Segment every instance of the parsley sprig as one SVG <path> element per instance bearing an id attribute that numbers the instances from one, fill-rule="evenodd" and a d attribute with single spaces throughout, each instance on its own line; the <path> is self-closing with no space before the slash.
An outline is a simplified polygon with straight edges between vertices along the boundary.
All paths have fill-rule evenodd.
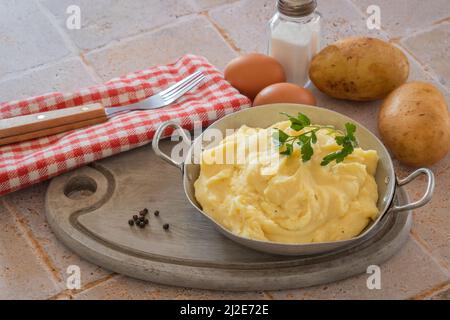
<path id="1" fill-rule="evenodd" d="M 311 129 L 296 136 L 292 136 L 277 128 L 273 134 L 273 138 L 280 149 L 280 154 L 290 156 L 293 152 L 295 144 L 299 145 L 303 162 L 309 161 L 312 157 L 314 153 L 313 145 L 317 143 L 317 131 L 327 128 L 337 132 L 332 126 L 323 126 L 311 125 L 310 119 L 305 115 L 301 113 L 298 113 L 297 118 L 286 113 L 281 113 L 286 116 L 287 116 L 291 123 L 290 128 L 296 131 L 302 130 L 306 128 Z M 355 147 L 357 147 L 357 142 L 354 134 L 356 130 L 356 126 L 350 122 L 345 124 L 346 133 L 343 135 L 336 135 L 335 140 L 338 145 L 343 146 L 340 150 L 329 154 L 323 158 L 321 165 L 325 166 L 334 161 L 338 163 L 342 162 L 345 158 L 353 152 Z"/>
<path id="2" fill-rule="evenodd" d="M 336 160 L 336 163 L 340 163 L 349 155 L 353 152 L 355 147 L 357 147 L 357 142 L 354 134 L 356 130 L 356 126 L 350 122 L 345 124 L 346 131 L 346 135 L 342 136 L 335 136 L 335 140 L 338 145 L 342 146 L 341 150 L 334 152 L 324 157 L 321 163 L 322 166 L 325 166 L 331 162 Z"/>

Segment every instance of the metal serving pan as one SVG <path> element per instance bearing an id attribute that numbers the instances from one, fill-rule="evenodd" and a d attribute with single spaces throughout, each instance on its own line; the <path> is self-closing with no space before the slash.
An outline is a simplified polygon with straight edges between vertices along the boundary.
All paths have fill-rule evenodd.
<path id="1" fill-rule="evenodd" d="M 202 136 L 206 134 L 212 128 L 218 129 L 225 135 L 225 129 L 237 129 L 244 125 L 252 127 L 266 128 L 278 122 L 287 119 L 279 113 L 286 112 L 294 115 L 300 112 L 308 116 L 314 124 L 331 125 L 343 130 L 346 122 L 353 122 L 357 127 L 356 136 L 360 145 L 365 149 L 377 150 L 379 157 L 379 161 L 375 178 L 378 186 L 379 199 L 377 204 L 380 213 L 377 219 L 371 222 L 360 235 L 351 239 L 331 242 L 305 243 L 298 244 L 294 243 L 281 243 L 268 241 L 254 240 L 237 235 L 224 228 L 203 211 L 196 199 L 193 186 L 199 175 L 200 165 L 192 161 L 177 162 L 160 150 L 159 142 L 167 128 L 172 127 L 178 129 L 185 142 L 191 140 L 177 122 L 169 121 L 160 126 L 155 134 L 152 146 L 156 154 L 170 164 L 180 169 L 183 175 L 183 184 L 186 195 L 191 204 L 208 219 L 217 226 L 218 230 L 232 240 L 259 251 L 275 254 L 286 255 L 312 255 L 346 248 L 357 244 L 369 238 L 372 232 L 384 216 L 388 214 L 400 214 L 400 212 L 421 207 L 430 201 L 434 190 L 435 183 L 432 171 L 426 168 L 420 168 L 402 180 L 396 177 L 391 157 L 382 142 L 366 128 L 352 119 L 333 111 L 317 107 L 295 104 L 272 104 L 247 109 L 225 116 L 214 123 L 209 127 L 193 142 L 185 159 L 193 159 L 195 147 L 204 149 Z M 421 174 L 425 174 L 427 178 L 427 187 L 421 199 L 404 205 L 398 206 L 393 203 L 396 188 L 409 183 Z"/>

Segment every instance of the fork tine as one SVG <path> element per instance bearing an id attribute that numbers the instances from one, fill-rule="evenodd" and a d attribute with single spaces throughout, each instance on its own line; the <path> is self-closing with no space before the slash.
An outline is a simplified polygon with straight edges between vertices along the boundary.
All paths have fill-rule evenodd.
<path id="1" fill-rule="evenodd" d="M 162 99 L 163 98 L 168 98 L 175 94 L 179 91 L 181 90 L 197 79 L 205 77 L 203 73 L 201 73 L 196 76 L 197 77 L 193 77 L 188 81 L 183 83 L 182 85 L 177 87 L 178 88 L 173 89 L 166 93 L 160 95 Z"/>
<path id="2" fill-rule="evenodd" d="M 194 88 L 201 82 L 205 79 L 205 77 L 201 77 L 196 79 L 181 89 L 174 93 L 169 96 L 164 96 L 163 98 L 166 103 L 171 103 L 179 98 L 187 92 L 192 90 Z"/>
<path id="3" fill-rule="evenodd" d="M 193 78 L 191 78 L 189 82 L 185 82 L 183 85 L 176 88 L 165 94 L 161 95 L 161 98 L 166 99 L 168 99 L 175 95 L 181 90 L 190 85 L 190 84 L 198 79 L 203 79 L 205 76 L 203 74 L 199 74 L 197 77 Z"/>
<path id="4" fill-rule="evenodd" d="M 196 87 L 202 80 L 203 82 L 203 78 L 200 78 L 191 83 L 191 84 L 180 90 L 175 94 L 164 98 L 164 101 L 168 104 L 172 103 L 178 99 L 189 91 Z"/>
<path id="5" fill-rule="evenodd" d="M 120 107 L 115 107 L 111 108 L 109 107 L 105 108 L 105 112 L 109 118 L 110 117 L 125 111 L 144 110 L 149 110 L 161 108 L 168 105 L 172 103 L 181 96 L 185 93 L 192 89 L 206 77 L 201 71 L 197 71 L 186 78 L 180 81 L 168 88 L 155 95 L 136 103 Z"/>
<path id="6" fill-rule="evenodd" d="M 197 71 L 182 80 L 169 87 L 162 91 L 157 94 L 161 95 L 165 95 L 189 82 L 195 78 L 199 76 L 198 75 L 202 74 L 201 71 Z"/>
<path id="7" fill-rule="evenodd" d="M 193 83 L 200 79 L 201 80 L 202 80 L 206 77 L 203 74 L 198 77 L 194 79 L 180 87 L 174 90 L 173 90 L 169 93 L 161 96 L 161 98 L 168 100 L 175 96 L 178 96 L 179 92 L 187 92 L 183 90 L 189 86 Z"/>
<path id="8" fill-rule="evenodd" d="M 196 79 L 187 85 L 173 93 L 169 95 L 162 97 L 164 101 L 169 101 L 169 103 L 171 103 L 176 100 L 182 96 L 187 92 L 191 90 L 195 87 L 202 81 L 204 80 L 204 77 L 202 77 Z"/>
<path id="9" fill-rule="evenodd" d="M 168 95 L 163 96 L 162 98 L 170 103 L 176 100 L 187 92 L 191 90 L 195 87 L 202 81 L 206 78 L 203 74 L 201 77 L 195 79 L 191 82 L 180 88 Z"/>

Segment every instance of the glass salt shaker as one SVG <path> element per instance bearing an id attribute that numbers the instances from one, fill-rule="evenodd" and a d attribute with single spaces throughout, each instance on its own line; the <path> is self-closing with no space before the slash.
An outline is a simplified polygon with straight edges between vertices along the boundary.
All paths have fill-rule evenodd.
<path id="1" fill-rule="evenodd" d="M 285 71 L 288 82 L 304 87 L 309 85 L 309 79 L 308 72 L 310 63 L 312 58 L 320 49 L 320 28 L 321 16 L 316 10 L 317 4 L 316 0 L 277 0 L 277 11 L 270 21 L 268 28 L 268 55 L 272 56 L 281 63 Z"/>

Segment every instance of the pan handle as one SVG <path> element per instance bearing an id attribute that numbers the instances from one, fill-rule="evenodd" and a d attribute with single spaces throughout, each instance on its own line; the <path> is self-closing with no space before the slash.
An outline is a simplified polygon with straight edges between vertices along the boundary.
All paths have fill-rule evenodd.
<path id="1" fill-rule="evenodd" d="M 399 206 L 394 205 L 391 212 L 399 212 L 408 210 L 412 210 L 423 206 L 428 203 L 431 199 L 434 191 L 435 185 L 435 180 L 433 172 L 429 169 L 425 168 L 420 168 L 412 173 L 407 177 L 403 179 L 397 179 L 397 185 L 402 186 L 407 184 L 419 176 L 419 175 L 424 174 L 427 176 L 427 187 L 425 192 L 421 199 L 411 203 L 405 205 Z"/>
<path id="2" fill-rule="evenodd" d="M 156 155 L 168 163 L 174 166 L 183 171 L 183 167 L 184 163 L 182 162 L 177 162 L 169 156 L 160 150 L 159 145 L 162 135 L 167 128 L 172 127 L 179 131 L 184 141 L 190 142 L 190 138 L 185 131 L 177 122 L 173 121 L 167 121 L 160 126 L 156 131 L 152 143 L 152 147 Z"/>

